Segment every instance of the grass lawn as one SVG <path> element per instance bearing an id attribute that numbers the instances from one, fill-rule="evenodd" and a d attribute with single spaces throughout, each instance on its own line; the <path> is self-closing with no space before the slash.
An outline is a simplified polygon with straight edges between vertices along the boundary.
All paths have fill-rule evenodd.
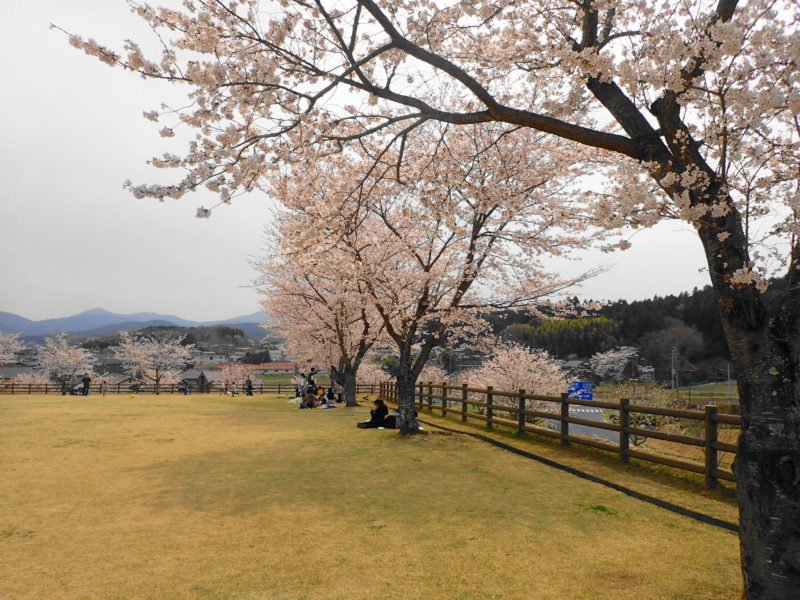
<path id="1" fill-rule="evenodd" d="M 19 395 L 0 398 L 0 599 L 146 599 L 337 600 L 421 598 L 442 599 L 735 599 L 740 593 L 738 541 L 733 533 L 700 523 L 466 437 L 432 432 L 405 440 L 392 431 L 355 429 L 367 408 L 299 412 L 277 397 L 227 397 L 194 395 L 78 397 Z M 724 497 L 702 493 L 681 481 L 672 486 L 586 455 L 544 446 L 541 451 L 593 470 L 597 474 L 729 520 L 735 519 L 735 507 Z"/>

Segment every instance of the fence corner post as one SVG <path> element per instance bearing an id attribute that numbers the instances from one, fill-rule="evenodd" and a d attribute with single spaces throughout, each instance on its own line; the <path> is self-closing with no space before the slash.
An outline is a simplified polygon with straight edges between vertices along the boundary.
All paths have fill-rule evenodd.
<path id="1" fill-rule="evenodd" d="M 447 415 L 447 408 L 448 386 L 448 382 L 442 382 L 442 404 L 441 413 L 443 417 Z"/>
<path id="2" fill-rule="evenodd" d="M 518 392 L 518 408 L 517 412 L 518 420 L 518 434 L 525 434 L 525 390 L 521 388 Z"/>
<path id="3" fill-rule="evenodd" d="M 467 387 L 468 387 L 467 383 L 462 383 L 461 408 L 461 421 L 466 423 L 467 419 L 467 409 L 468 391 Z"/>
<path id="4" fill-rule="evenodd" d="M 562 393 L 561 396 L 560 427 L 561 439 L 561 447 L 567 447 L 570 445 L 569 438 L 569 398 L 567 393 Z"/>
<path id="5" fill-rule="evenodd" d="M 715 472 L 718 467 L 718 452 L 717 448 L 718 434 L 718 427 L 716 418 L 717 414 L 717 406 L 713 405 L 706 405 L 704 418 L 705 432 L 704 448 L 705 468 L 705 483 L 707 488 L 711 489 L 717 487 L 718 481 Z"/>
<path id="6" fill-rule="evenodd" d="M 619 425 L 620 429 L 619 434 L 620 461 L 623 463 L 629 463 L 629 457 L 628 453 L 629 447 L 630 408 L 630 401 L 627 399 L 620 399 L 619 416 Z"/>

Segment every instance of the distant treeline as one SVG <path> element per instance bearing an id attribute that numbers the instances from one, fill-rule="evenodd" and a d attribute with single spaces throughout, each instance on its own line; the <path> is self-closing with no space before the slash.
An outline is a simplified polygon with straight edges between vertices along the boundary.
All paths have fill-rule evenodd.
<path id="1" fill-rule="evenodd" d="M 545 349 L 560 359 L 583 358 L 621 346 L 637 347 L 642 362 L 655 367 L 657 379 L 668 379 L 672 365 L 674 347 L 681 368 L 688 362 L 695 371 L 685 374 L 685 378 L 701 380 L 726 377 L 729 353 L 724 336 L 713 289 L 708 286 L 691 292 L 631 302 L 623 300 L 608 304 L 589 317 L 561 319 L 542 319 L 522 311 L 507 311 L 485 316 L 493 325 L 495 332 L 507 339 L 526 345 Z M 580 304 L 576 297 L 572 303 Z"/>
<path id="2" fill-rule="evenodd" d="M 240 328 L 221 325 L 188 327 L 170 326 L 154 326 L 132 331 L 130 335 L 142 335 L 146 336 L 159 335 L 165 335 L 177 337 L 184 336 L 183 345 L 196 345 L 200 347 L 208 347 L 218 345 L 229 345 L 237 347 L 253 345 L 253 339 Z M 98 350 L 118 345 L 120 341 L 120 334 L 116 333 L 99 337 L 87 341 L 82 344 L 85 349 Z"/>

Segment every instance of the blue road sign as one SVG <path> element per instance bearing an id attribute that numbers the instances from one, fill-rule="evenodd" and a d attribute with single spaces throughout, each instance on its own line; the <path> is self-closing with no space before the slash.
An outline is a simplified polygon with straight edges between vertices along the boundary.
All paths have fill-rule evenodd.
<path id="1" fill-rule="evenodd" d="M 592 382 L 571 382 L 568 387 L 567 393 L 570 398 L 580 400 L 593 400 L 593 386 Z"/>

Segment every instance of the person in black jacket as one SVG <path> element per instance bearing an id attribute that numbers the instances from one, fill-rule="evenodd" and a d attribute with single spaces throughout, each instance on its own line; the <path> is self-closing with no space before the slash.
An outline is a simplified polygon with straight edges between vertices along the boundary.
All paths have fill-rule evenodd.
<path id="1" fill-rule="evenodd" d="M 87 371 L 84 375 L 81 381 L 82 385 L 82 396 L 88 396 L 90 387 L 91 379 Z"/>
<path id="2" fill-rule="evenodd" d="M 388 409 L 382 399 L 376 399 L 374 402 L 375 408 L 370 411 L 371 415 L 371 420 L 356 424 L 360 428 L 374 428 L 383 427 L 386 418 L 388 414 Z"/>

